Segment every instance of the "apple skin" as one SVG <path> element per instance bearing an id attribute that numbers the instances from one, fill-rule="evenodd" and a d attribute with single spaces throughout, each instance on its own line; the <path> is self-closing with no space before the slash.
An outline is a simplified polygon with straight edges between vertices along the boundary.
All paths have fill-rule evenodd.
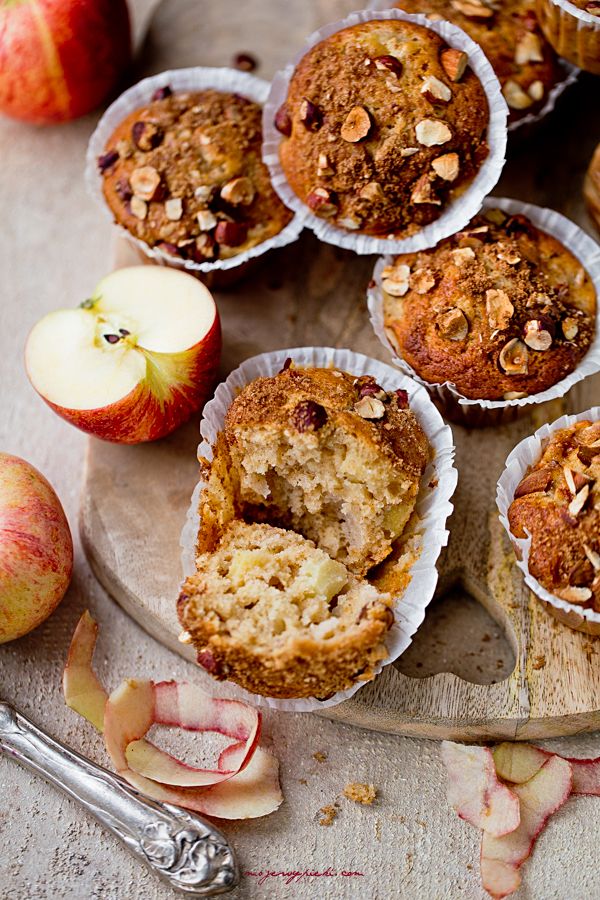
<path id="1" fill-rule="evenodd" d="M 112 94 L 131 61 L 131 28 L 126 0 L 0 0 L 0 111 L 11 117 L 37 124 L 59 123 L 79 117 L 96 108 Z"/>
<path id="2" fill-rule="evenodd" d="M 0 452 L 0 644 L 22 637 L 43 622 L 54 610 L 62 599 L 70 583 L 73 566 L 73 545 L 70 529 L 61 503 L 52 487 L 40 472 L 23 459 Z"/>
<path id="3" fill-rule="evenodd" d="M 200 342 L 182 353 L 170 355 L 169 365 L 174 381 L 167 395 L 160 400 L 152 391 L 150 383 L 146 380 L 137 385 L 130 393 L 115 403 L 96 409 L 70 409 L 59 406 L 40 395 L 51 408 L 64 419 L 86 433 L 110 442 L 129 444 L 135 444 L 156 440 L 169 434 L 202 408 L 212 394 L 217 376 L 222 344 L 220 321 L 217 314 L 210 330 Z M 163 357 L 167 362 L 167 355 L 154 354 L 155 358 Z"/>

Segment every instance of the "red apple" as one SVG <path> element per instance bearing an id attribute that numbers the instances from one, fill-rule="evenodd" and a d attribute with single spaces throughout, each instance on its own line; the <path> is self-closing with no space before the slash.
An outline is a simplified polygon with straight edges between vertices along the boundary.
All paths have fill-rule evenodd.
<path id="1" fill-rule="evenodd" d="M 120 443 L 137 443 L 157 439 L 167 435 L 201 409 L 212 392 L 220 359 L 221 337 L 219 317 L 212 295 L 198 279 L 175 269 L 156 266 L 138 266 L 117 270 L 102 280 L 91 298 L 75 309 L 54 311 L 34 325 L 26 345 L 26 369 L 34 388 L 57 413 L 80 429 L 103 439 Z"/>
<path id="2" fill-rule="evenodd" d="M 22 636 L 36 627 L 52 613 L 65 594 L 71 578 L 73 562 L 73 548 L 70 530 L 61 504 L 54 490 L 41 473 L 24 460 L 4 453 L 0 453 L 0 644 Z"/>
<path id="3" fill-rule="evenodd" d="M 0 111 L 15 118 L 38 124 L 63 122 L 85 114 L 100 105 L 114 91 L 131 60 L 131 32 L 126 0 L 0 0 Z"/>

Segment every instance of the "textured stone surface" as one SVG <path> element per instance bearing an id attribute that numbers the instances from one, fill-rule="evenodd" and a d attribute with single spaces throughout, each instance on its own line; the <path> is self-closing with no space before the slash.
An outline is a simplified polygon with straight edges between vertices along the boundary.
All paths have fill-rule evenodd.
<path id="1" fill-rule="evenodd" d="M 328 898 L 357 900 L 483 898 L 478 879 L 478 834 L 454 815 L 444 801 L 444 779 L 436 743 L 371 733 L 310 716 L 267 715 L 264 737 L 281 759 L 285 805 L 266 821 L 225 825 L 224 830 L 238 850 L 243 870 L 362 870 L 362 878 L 322 877 L 287 886 L 273 877 L 262 885 L 246 877 L 235 898 Z M 111 232 L 86 195 L 81 178 L 84 147 L 96 119 L 89 116 L 78 123 L 42 131 L 3 120 L 0 124 L 2 234 L 0 257 L 3 290 L 0 311 L 0 448 L 26 457 L 48 475 L 62 499 L 75 533 L 85 438 L 57 418 L 33 393 L 23 371 L 22 347 L 29 328 L 41 314 L 59 305 L 72 305 L 83 299 L 108 267 Z M 171 900 L 175 897 L 72 802 L 9 760 L 0 759 L 0 895 L 3 900 Z M 96 586 L 78 545 L 74 583 L 56 614 L 28 638 L 0 647 L 0 694 L 12 700 L 48 731 L 100 762 L 107 763 L 99 738 L 61 702 L 60 676 L 71 632 L 82 610 L 88 605 L 103 626 L 98 651 L 98 671 L 111 687 L 130 674 L 165 678 L 194 676 L 193 668 L 147 636 Z M 600 894 L 600 880 L 595 859 L 600 818 L 600 798 L 573 799 L 552 819 L 524 872 L 524 883 L 517 900 L 586 900 Z M 562 199 L 575 206 L 580 173 L 558 158 L 530 177 L 555 184 Z M 372 807 L 361 807 L 339 797 L 347 781 L 373 781 L 381 795 Z M 572 755 L 599 755 L 600 738 L 590 735 L 545 744 Z M 339 814 L 329 829 L 316 824 L 317 811 L 338 798 Z M 573 119 L 585 135 L 584 123 L 593 121 L 576 91 L 571 98 Z M 328 751 L 328 761 L 318 764 L 311 755 L 316 751 Z M 245 34 L 244 49 L 252 49 L 253 35 Z"/>

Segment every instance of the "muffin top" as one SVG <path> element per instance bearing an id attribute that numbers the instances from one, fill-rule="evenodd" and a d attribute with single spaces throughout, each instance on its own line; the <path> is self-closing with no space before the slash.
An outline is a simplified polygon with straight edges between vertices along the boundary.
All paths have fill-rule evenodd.
<path id="1" fill-rule="evenodd" d="M 584 420 L 557 432 L 551 437 L 540 458 L 517 487 L 508 515 L 511 530 L 516 537 L 526 538 L 525 530 L 533 536 L 528 565 L 530 572 L 549 592 L 570 602 L 600 611 L 600 422 Z"/>
<path id="2" fill-rule="evenodd" d="M 540 230 L 524 215 L 509 215 L 496 208 L 476 216 L 467 228 L 426 251 L 398 256 L 382 273 L 386 334 L 400 356 L 428 383 L 452 382 L 463 396 L 474 399 L 509 400 L 546 390 L 573 370 L 588 350 L 595 334 L 596 293 L 592 280 L 577 258 L 555 238 Z"/>
<path id="3" fill-rule="evenodd" d="M 315 214 L 342 228 L 372 235 L 406 237 L 440 216 L 447 204 L 470 184 L 488 153 L 486 137 L 490 111 L 483 87 L 468 65 L 467 53 L 449 47 L 434 31 L 402 20 L 376 20 L 341 30 L 310 49 L 300 61 L 290 81 L 287 99 L 276 115 L 275 124 L 283 136 L 280 146 L 280 161 L 290 186 Z"/>
<path id="4" fill-rule="evenodd" d="M 397 0 L 396 6 L 410 13 L 422 13 L 434 18 L 443 18 L 462 28 L 483 50 L 499 78 L 510 112 L 509 123 L 526 115 L 540 110 L 546 102 L 550 89 L 565 76 L 556 55 L 540 30 L 535 11 L 535 0 L 503 0 L 498 5 L 479 0 Z"/>
<path id="5" fill-rule="evenodd" d="M 429 457 L 428 440 L 409 405 L 407 392 L 401 389 L 389 392 L 384 391 L 371 375 L 357 377 L 337 369 L 287 367 L 276 376 L 257 378 L 244 388 L 230 407 L 226 415 L 224 433 L 233 442 L 238 428 L 261 426 L 287 427 L 301 435 L 342 426 L 353 432 L 357 439 L 368 443 L 402 471 L 407 471 L 420 478 Z"/>
<path id="6" fill-rule="evenodd" d="M 268 171 L 261 159 L 261 106 L 239 95 L 209 90 L 191 93 L 173 93 L 166 87 L 157 91 L 149 104 L 134 111 L 121 122 L 107 142 L 106 151 L 97 161 L 103 177 L 103 192 L 117 222 L 151 247 L 157 247 L 173 256 L 200 262 L 235 256 L 277 234 L 292 218 L 272 188 Z"/>
<path id="7" fill-rule="evenodd" d="M 589 165 L 585 178 L 583 191 L 588 210 L 596 225 L 600 231 L 600 144 L 598 144 Z"/>
<path id="8" fill-rule="evenodd" d="M 580 9 L 594 16 L 600 17 L 600 0 L 569 0 L 570 3 Z"/>

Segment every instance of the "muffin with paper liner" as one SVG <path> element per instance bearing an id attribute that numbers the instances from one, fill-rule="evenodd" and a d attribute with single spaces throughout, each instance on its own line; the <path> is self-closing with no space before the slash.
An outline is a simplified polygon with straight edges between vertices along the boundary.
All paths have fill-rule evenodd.
<path id="1" fill-rule="evenodd" d="M 412 250 L 429 246 L 466 223 L 499 178 L 504 160 L 507 110 L 498 81 L 481 49 L 461 30 L 447 22 L 430 22 L 425 18 L 390 9 L 379 13 L 360 12 L 320 30 L 309 39 L 298 59 L 275 77 L 263 115 L 264 157 L 270 169 L 274 186 L 287 206 L 295 210 L 321 239 L 363 253 Z"/>
<path id="2" fill-rule="evenodd" d="M 552 110 L 558 97 L 576 78 L 577 70 L 558 57 L 541 32 L 535 11 L 535 0 L 505 0 L 498 4 L 477 0 L 399 0 L 373 0 L 369 8 L 377 10 L 399 7 L 407 12 L 425 14 L 430 20 L 445 19 L 460 27 L 482 48 L 499 79 L 509 108 L 508 128 L 510 132 L 538 121 Z"/>
<path id="3" fill-rule="evenodd" d="M 600 3 L 595 0 L 536 0 L 536 11 L 543 33 L 558 54 L 580 68 L 596 75 L 600 74 Z"/>
<path id="4" fill-rule="evenodd" d="M 347 350 L 302 348 L 265 354 L 247 361 L 218 388 L 214 399 L 205 409 L 201 430 L 204 440 L 198 451 L 204 477 L 196 489 L 182 538 L 185 580 L 179 602 L 180 621 L 198 653 L 199 664 L 216 678 L 231 680 L 262 703 L 279 709 L 311 710 L 341 702 L 406 649 L 424 614 L 437 580 L 435 561 L 447 538 L 445 521 L 456 482 L 451 434 L 424 390 L 389 366 Z"/>
<path id="5" fill-rule="evenodd" d="M 565 416 L 550 424 L 545 425 L 518 445 L 508 457 L 505 469 L 498 483 L 497 502 L 501 520 L 514 545 L 519 565 L 531 590 L 544 602 L 549 612 L 569 627 L 594 634 L 600 634 L 600 408 L 596 407 L 574 416 Z"/>
<path id="6" fill-rule="evenodd" d="M 266 81 L 234 70 L 197 68 L 170 71 L 140 81 L 117 99 L 103 116 L 89 144 L 86 175 L 90 190 L 127 238 L 154 261 L 205 276 L 218 272 L 239 275 L 250 261 L 272 248 L 285 245 L 298 236 L 301 226 L 275 193 L 261 155 L 262 134 L 261 107 L 269 88 Z"/>
<path id="7" fill-rule="evenodd" d="M 598 144 L 588 166 L 584 182 L 583 193 L 588 211 L 599 233 L 600 231 L 600 144 Z"/>
<path id="8" fill-rule="evenodd" d="M 431 250 L 378 261 L 368 299 L 372 324 L 381 341 L 394 352 L 396 363 L 428 388 L 447 417 L 466 425 L 484 425 L 508 421 L 529 405 L 563 396 L 575 382 L 600 369 L 600 335 L 597 297 L 600 290 L 600 247 L 579 228 L 558 213 L 515 201 L 491 198 L 467 227 Z"/>

